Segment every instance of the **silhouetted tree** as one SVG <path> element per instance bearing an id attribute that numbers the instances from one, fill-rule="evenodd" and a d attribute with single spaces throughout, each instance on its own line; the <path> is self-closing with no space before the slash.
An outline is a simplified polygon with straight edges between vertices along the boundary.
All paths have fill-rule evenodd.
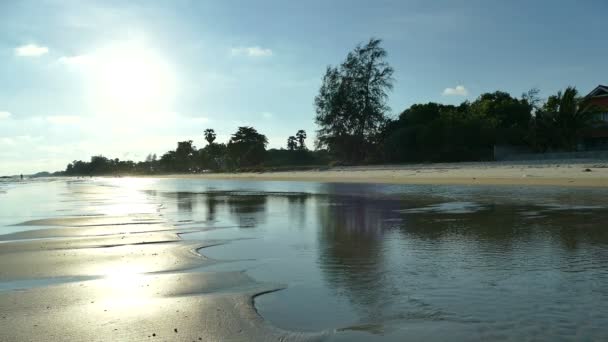
<path id="1" fill-rule="evenodd" d="M 206 170 L 220 170 L 225 169 L 226 165 L 227 153 L 227 149 L 226 144 L 220 143 L 213 143 L 206 146 L 198 151 L 198 155 L 199 167 Z"/>
<path id="2" fill-rule="evenodd" d="M 298 146 L 296 138 L 297 137 L 291 136 L 287 138 L 287 149 L 291 151 L 295 151 Z"/>
<path id="3" fill-rule="evenodd" d="M 358 162 L 364 159 L 368 150 L 379 130 L 385 120 L 385 113 L 390 109 L 387 105 L 388 92 L 393 86 L 392 79 L 393 69 L 385 60 L 387 53 L 380 45 L 382 40 L 376 39 L 371 39 L 366 45 L 359 45 L 347 55 L 346 60 L 338 67 L 329 66 L 325 73 L 319 93 L 315 98 L 316 122 L 320 127 L 318 131 L 318 147 L 326 147 L 340 159 L 352 162 Z"/>
<path id="4" fill-rule="evenodd" d="M 182 172 L 191 171 L 194 165 L 195 160 L 195 156 L 197 152 L 196 147 L 192 145 L 193 141 L 188 139 L 187 141 L 178 142 L 178 146 L 175 152 L 175 165 L 174 170 Z"/>
<path id="5" fill-rule="evenodd" d="M 105 157 L 101 155 L 97 155 L 99 156 L 93 156 L 91 157 L 90 168 L 89 172 L 92 174 L 103 174 L 111 171 L 111 169 L 112 161 Z"/>
<path id="6" fill-rule="evenodd" d="M 204 136 L 209 145 L 212 145 L 216 139 L 216 134 L 214 130 L 212 129 L 206 129 L 204 132 Z"/>
<path id="7" fill-rule="evenodd" d="M 522 94 L 521 99 L 525 101 L 531 106 L 533 111 L 537 111 L 541 108 L 540 107 L 542 101 L 540 97 L 539 98 L 540 90 L 537 88 L 531 88 L 531 89 L 527 91 L 528 92 Z"/>
<path id="8" fill-rule="evenodd" d="M 259 133 L 252 127 L 243 126 L 238 128 L 237 132 L 233 134 L 227 146 L 228 153 L 232 161 L 239 167 L 255 166 L 262 163 L 264 159 L 265 149 L 268 141 L 265 135 Z"/>
<path id="9" fill-rule="evenodd" d="M 303 130 L 298 130 L 295 137 L 298 143 L 298 149 L 303 150 L 305 150 L 306 149 L 305 140 L 307 137 L 307 135 L 305 131 Z"/>
<path id="10" fill-rule="evenodd" d="M 161 157 L 159 161 L 160 167 L 161 165 L 162 170 L 167 171 L 176 171 L 176 162 L 177 160 L 175 151 L 169 151 L 164 154 Z"/>

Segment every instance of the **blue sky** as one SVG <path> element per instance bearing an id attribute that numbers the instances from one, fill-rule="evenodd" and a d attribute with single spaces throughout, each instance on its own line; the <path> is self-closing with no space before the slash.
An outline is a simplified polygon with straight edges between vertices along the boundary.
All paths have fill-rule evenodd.
<path id="1" fill-rule="evenodd" d="M 0 2 L 0 175 L 64 169 L 68 162 L 98 154 L 125 159 L 141 160 L 149 153 L 161 153 L 174 148 L 178 140 L 192 139 L 199 148 L 205 145 L 201 135 L 205 128 L 214 128 L 223 143 L 238 126 L 250 124 L 269 137 L 271 147 L 285 146 L 286 138 L 300 129 L 315 131 L 313 101 L 326 65 L 340 63 L 350 49 L 373 36 L 383 39 L 395 72 L 395 87 L 389 99 L 394 115 L 414 103 L 433 101 L 451 103 L 474 99 L 481 93 L 500 89 L 518 95 L 533 87 L 541 88 L 543 97 L 569 85 L 576 85 L 583 93 L 608 80 L 608 39 L 604 22 L 608 4 L 605 0 L 570 1 L 433 1 L 174 1 L 92 1 L 29 0 Z"/>

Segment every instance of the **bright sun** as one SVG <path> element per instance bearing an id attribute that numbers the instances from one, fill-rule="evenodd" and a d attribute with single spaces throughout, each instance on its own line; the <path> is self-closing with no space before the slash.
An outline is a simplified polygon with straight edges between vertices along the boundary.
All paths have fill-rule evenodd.
<path id="1" fill-rule="evenodd" d="M 153 116 L 163 112 L 169 110 L 175 91 L 174 73 L 166 62 L 154 50 L 141 46 L 133 46 L 129 44 L 116 45 L 100 50 L 94 55 L 89 71 L 93 101 L 96 110 L 101 111 L 108 115 L 133 118 L 139 118 L 143 116 Z"/>

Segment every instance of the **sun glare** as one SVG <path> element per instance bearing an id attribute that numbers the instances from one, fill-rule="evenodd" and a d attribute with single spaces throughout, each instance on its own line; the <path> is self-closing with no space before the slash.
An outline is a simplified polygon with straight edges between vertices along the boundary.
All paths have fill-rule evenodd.
<path id="1" fill-rule="evenodd" d="M 111 115 L 125 119 L 137 119 L 143 116 L 157 115 L 170 110 L 175 91 L 175 77 L 170 65 L 155 51 L 147 47 L 130 44 L 118 44 L 98 51 L 94 57 L 94 61 L 89 70 L 89 74 L 92 85 L 91 90 L 95 109 L 107 115 Z"/>
<path id="2" fill-rule="evenodd" d="M 147 282 L 144 275 L 136 272 L 128 268 L 120 268 L 112 272 L 105 278 L 101 281 L 106 287 L 110 295 L 106 296 L 106 300 L 103 302 L 104 307 L 121 310 L 121 311 L 137 309 L 149 303 L 150 295 L 141 290 Z"/>

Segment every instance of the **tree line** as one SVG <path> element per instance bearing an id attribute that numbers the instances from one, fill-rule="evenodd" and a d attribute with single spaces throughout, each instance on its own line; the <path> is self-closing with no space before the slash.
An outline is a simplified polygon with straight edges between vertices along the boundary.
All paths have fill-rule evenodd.
<path id="1" fill-rule="evenodd" d="M 554 150 L 575 150 L 580 133 L 593 124 L 593 108 L 585 108 L 584 98 L 580 97 L 575 87 L 569 87 L 543 101 L 538 97 L 539 89 L 532 89 L 518 97 L 502 91 L 484 93 L 472 102 L 466 101 L 457 106 L 435 103 L 415 104 L 401 112 L 397 118 L 388 117 L 388 95 L 393 86 L 393 70 L 386 61 L 387 52 L 381 47 L 381 39 L 371 39 L 367 44 L 357 46 L 340 65 L 327 67 L 319 93 L 315 99 L 316 121 L 320 128 L 318 132 L 318 148 L 327 149 L 333 158 L 350 164 L 391 162 L 488 160 L 493 158 L 493 146 L 502 144 L 524 146 L 539 152 Z"/>
<path id="2" fill-rule="evenodd" d="M 393 75 L 394 71 L 387 61 L 387 53 L 379 39 L 370 39 L 367 43 L 356 46 L 339 66 L 327 66 L 318 95 L 314 98 L 315 122 L 319 126 L 313 151 L 306 146 L 307 133 L 302 129 L 287 138 L 286 148 L 267 150 L 268 138 L 250 126 L 239 127 L 226 143 L 217 143 L 214 129 L 207 129 L 202 134 L 207 143 L 204 148 L 197 149 L 191 140 L 178 142 L 175 150 L 169 151 L 158 158 L 155 154 L 149 155 L 145 161 L 137 162 L 94 156 L 89 162 L 75 161 L 69 164 L 64 173 L 68 175 L 85 175 L 119 173 L 150 173 L 259 170 L 271 168 L 277 169 L 321 165 L 410 162 L 488 160 L 492 158 L 493 146 L 503 144 L 528 147 L 539 152 L 558 150 L 574 150 L 581 133 L 593 124 L 591 109 L 582 110 L 585 103 L 574 86 L 549 97 L 544 101 L 539 98 L 539 89 L 532 89 L 517 98 L 504 91 L 484 93 L 472 102 L 465 101 L 458 105 L 448 105 L 437 103 L 415 104 L 404 110 L 396 117 L 391 117 L 387 102 L 394 83 Z"/>
<path id="3" fill-rule="evenodd" d="M 89 162 L 77 160 L 69 164 L 64 172 L 65 175 L 138 174 L 181 173 L 220 171 L 256 171 L 271 167 L 278 169 L 285 166 L 292 168 L 300 166 L 321 165 L 326 165 L 328 161 L 325 151 L 312 151 L 307 148 L 305 142 L 307 133 L 303 130 L 299 130 L 295 136 L 290 136 L 287 141 L 287 149 L 266 149 L 268 142 L 267 137 L 252 127 L 244 126 L 238 128 L 226 144 L 216 142 L 217 135 L 213 129 L 206 129 L 203 134 L 207 144 L 204 148 L 197 149 L 192 140 L 178 142 L 175 150 L 168 151 L 159 157 L 155 154 L 149 154 L 144 161 L 136 162 L 128 160 L 110 159 L 100 155 L 91 157 Z"/>

